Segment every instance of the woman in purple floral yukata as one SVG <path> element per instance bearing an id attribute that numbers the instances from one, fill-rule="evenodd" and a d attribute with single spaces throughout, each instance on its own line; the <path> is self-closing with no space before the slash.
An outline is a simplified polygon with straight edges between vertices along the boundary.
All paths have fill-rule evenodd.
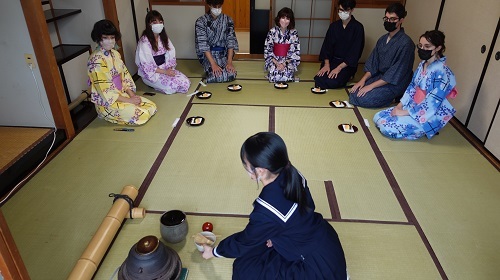
<path id="1" fill-rule="evenodd" d="M 145 21 L 146 23 L 146 28 L 143 32 L 138 44 L 136 51 L 136 56 L 135 61 L 138 67 L 138 73 L 142 78 L 143 82 L 156 90 L 166 94 L 172 94 L 177 92 L 186 93 L 190 86 L 190 80 L 182 73 L 175 69 L 176 63 L 175 49 L 164 28 L 164 23 L 162 15 L 158 12 L 154 10 L 147 13 Z"/>

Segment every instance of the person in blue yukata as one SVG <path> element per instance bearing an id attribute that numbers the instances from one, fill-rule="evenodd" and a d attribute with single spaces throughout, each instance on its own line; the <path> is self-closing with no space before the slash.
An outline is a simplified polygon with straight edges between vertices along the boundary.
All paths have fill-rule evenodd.
<path id="1" fill-rule="evenodd" d="M 233 81 L 236 77 L 236 70 L 233 64 L 233 59 L 235 52 L 239 49 L 234 27 L 234 22 L 232 18 L 222 13 L 222 6 L 225 0 L 207 0 L 206 3 L 210 10 L 205 14 L 197 19 L 195 25 L 195 48 L 197 56 L 205 71 L 207 83 L 224 82 Z"/>
<path id="2" fill-rule="evenodd" d="M 314 78 L 315 82 L 315 87 L 324 89 L 328 88 L 331 89 L 344 87 L 349 80 L 354 76 L 357 70 L 359 60 L 362 54 L 364 46 L 364 28 L 362 24 L 354 18 L 352 14 L 356 5 L 356 0 L 340 0 L 338 4 L 339 12 L 338 14 L 340 19 L 330 24 L 329 28 L 325 37 L 319 56 L 321 63 L 321 67 Z"/>
<path id="3" fill-rule="evenodd" d="M 441 31 L 435 30 L 425 32 L 420 38 L 418 46 L 418 54 L 421 61 L 416 71 L 410 84 L 407 88 L 400 102 L 397 106 L 378 112 L 373 119 L 376 125 L 380 130 L 382 134 L 390 138 L 414 140 L 424 136 L 430 139 L 440 130 L 444 127 L 453 116 L 456 111 L 447 99 L 455 97 L 457 92 L 455 88 L 456 84 L 455 76 L 446 64 L 446 57 L 442 54 L 445 50 L 445 36 Z"/>
<path id="4" fill-rule="evenodd" d="M 407 13 L 404 7 L 401 3 L 393 3 L 388 6 L 385 12 L 384 23 L 384 27 L 388 33 L 379 38 L 374 49 L 365 64 L 364 70 L 365 72 L 364 76 L 350 89 L 349 102 L 354 105 L 369 108 L 376 108 L 388 106 L 394 99 L 399 100 L 412 78 L 412 72 L 415 46 L 410 37 L 406 35 L 402 26 Z"/>
<path id="5" fill-rule="evenodd" d="M 217 257 L 235 258 L 233 265 L 233 279 L 316 279 L 343 280 L 348 279 L 345 256 L 337 233 L 329 223 L 318 213 L 314 212 L 315 205 L 305 179 L 302 175 L 289 161 L 286 145 L 281 137 L 272 132 L 260 132 L 248 138 L 241 147 L 240 155 L 243 166 L 252 180 L 262 183 L 263 187 L 261 192 L 253 204 L 254 208 L 249 218 L 249 222 L 243 231 L 231 235 L 224 239 L 214 248 L 204 245 L 202 256 L 206 259 Z"/>

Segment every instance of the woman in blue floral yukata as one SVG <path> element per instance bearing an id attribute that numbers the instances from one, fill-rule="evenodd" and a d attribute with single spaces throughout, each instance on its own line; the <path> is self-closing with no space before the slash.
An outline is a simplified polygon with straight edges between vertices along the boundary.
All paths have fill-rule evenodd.
<path id="1" fill-rule="evenodd" d="M 452 118 L 456 111 L 450 103 L 447 98 L 454 98 L 458 92 L 455 90 L 456 82 L 454 74 L 446 64 L 446 58 L 443 54 L 445 50 L 445 36 L 442 31 L 434 30 L 425 32 L 420 38 L 418 46 L 418 57 L 422 60 L 414 74 L 413 78 L 406 90 L 398 105 L 379 112 L 375 115 L 373 120 L 383 135 L 392 138 L 414 140 L 425 136 L 430 139 L 438 133 L 448 122 Z"/>
<path id="2" fill-rule="evenodd" d="M 266 37 L 264 50 L 265 70 L 269 72 L 267 76 L 270 82 L 283 82 L 292 81 L 294 78 L 294 74 L 297 70 L 297 67 L 300 63 L 300 43 L 297 30 L 295 28 L 295 20 L 293 12 L 290 8 L 285 7 L 279 11 L 275 20 L 276 26 L 270 29 Z"/>

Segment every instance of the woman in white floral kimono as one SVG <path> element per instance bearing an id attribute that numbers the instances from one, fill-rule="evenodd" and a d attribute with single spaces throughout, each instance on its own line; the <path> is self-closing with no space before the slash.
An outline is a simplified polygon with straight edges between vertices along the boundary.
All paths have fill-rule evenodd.
<path id="1" fill-rule="evenodd" d="M 118 51 L 114 49 L 116 45 L 114 41 L 120 39 L 121 34 L 116 28 L 110 20 L 102 20 L 95 23 L 94 27 L 91 34 L 92 40 L 98 44 L 96 48 L 90 56 L 87 64 L 89 80 L 91 87 L 91 100 L 95 105 L 98 116 L 103 119 L 112 123 L 131 125 L 141 125 L 145 123 L 156 113 L 157 109 L 156 104 L 149 100 L 135 94 L 136 88 L 135 84 L 129 72 L 124 64 Z"/>
<path id="2" fill-rule="evenodd" d="M 443 54 L 445 47 L 444 42 L 445 36 L 441 31 L 435 30 L 425 32 L 421 37 L 418 46 L 418 55 L 422 60 L 417 69 L 399 104 L 396 106 L 379 112 L 375 115 L 373 120 L 382 133 L 386 136 L 392 138 L 413 140 L 425 136 L 430 139 L 438 133 L 447 123 L 453 116 L 456 111 L 447 99 L 455 97 L 457 93 L 455 88 L 456 82 L 454 74 L 445 63 L 447 58 Z"/>
<path id="3" fill-rule="evenodd" d="M 156 90 L 166 94 L 172 94 L 177 92 L 186 93 L 190 86 L 190 80 L 182 73 L 175 69 L 176 63 L 175 49 L 164 28 L 164 23 L 162 15 L 158 12 L 152 9 L 146 16 L 146 27 L 137 45 L 135 62 L 138 67 L 138 73 L 142 78 L 143 82 Z"/>
<path id="4" fill-rule="evenodd" d="M 295 28 L 295 21 L 293 11 L 289 8 L 285 7 L 280 10 L 275 20 L 276 26 L 270 29 L 266 37 L 264 50 L 265 70 L 269 72 L 267 76 L 270 82 L 286 82 L 294 79 L 294 75 L 300 62 L 300 43 L 297 30 Z"/>

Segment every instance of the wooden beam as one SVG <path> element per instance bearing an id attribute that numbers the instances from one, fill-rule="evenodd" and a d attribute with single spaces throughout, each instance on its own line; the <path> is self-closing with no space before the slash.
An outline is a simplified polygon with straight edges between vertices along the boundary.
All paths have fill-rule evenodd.
<path id="1" fill-rule="evenodd" d="M 65 130 L 67 138 L 71 139 L 75 137 L 75 131 L 68 106 L 64 89 L 56 60 L 53 49 L 45 17 L 40 0 L 20 0 L 26 22 L 42 79 L 56 127 Z"/>
<path id="2" fill-rule="evenodd" d="M 28 272 L 23 262 L 15 243 L 6 221 L 0 209 L 0 269 L 4 280 L 5 279 L 30 279 Z"/>
<path id="3" fill-rule="evenodd" d="M 115 0 L 102 0 L 105 16 L 105 18 L 111 21 L 120 32 L 118 15 L 116 7 L 116 3 Z M 121 56 L 123 62 L 125 59 L 123 51 L 122 43 L 121 39 L 117 41 L 118 46 L 121 48 L 117 49 Z"/>

